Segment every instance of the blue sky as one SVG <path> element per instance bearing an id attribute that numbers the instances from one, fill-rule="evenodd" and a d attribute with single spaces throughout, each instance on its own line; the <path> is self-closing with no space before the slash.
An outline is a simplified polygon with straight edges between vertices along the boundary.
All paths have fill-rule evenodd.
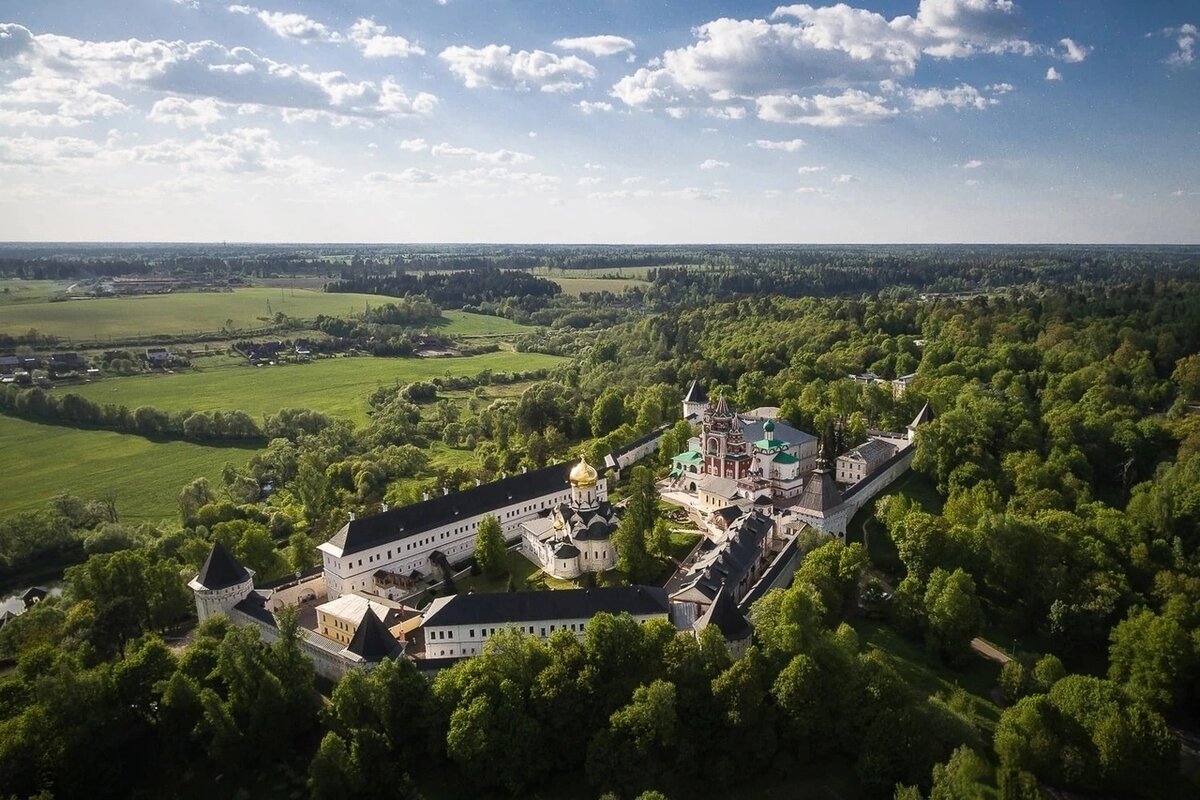
<path id="1" fill-rule="evenodd" d="M 738 2 L 555 2 L 210 0 L 0 0 L 0 240 L 542 242 L 1197 242 L 1200 222 L 1200 5 L 1193 2 L 946 0 L 821 5 Z"/>

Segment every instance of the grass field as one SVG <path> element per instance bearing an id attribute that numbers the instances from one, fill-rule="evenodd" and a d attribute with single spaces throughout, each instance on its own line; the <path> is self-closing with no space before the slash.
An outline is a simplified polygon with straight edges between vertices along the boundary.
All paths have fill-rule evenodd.
<path id="1" fill-rule="evenodd" d="M 344 358 L 318 360 L 308 364 L 258 367 L 228 366 L 215 369 L 109 379 L 57 390 L 76 392 L 96 402 L 134 407 L 147 405 L 166 410 L 242 410 L 256 417 L 290 407 L 307 407 L 360 423 L 366 420 L 366 398 L 376 387 L 448 375 L 474 375 L 486 369 L 500 372 L 533 370 L 557 366 L 566 359 L 551 355 L 502 351 L 469 357 L 436 359 Z"/>
<path id="2" fill-rule="evenodd" d="M 0 289 L 11 288 L 4 315 L 0 316 L 0 333 L 26 333 L 30 328 L 71 341 L 99 341 L 160 335 L 183 335 L 221 331 L 231 319 L 234 331 L 262 328 L 279 312 L 297 319 L 311 320 L 319 315 L 344 316 L 361 314 L 368 304 L 377 308 L 389 299 L 375 295 L 326 293 L 303 289 L 246 288 L 224 293 L 187 293 L 81 300 L 53 303 L 46 302 L 54 286 L 49 282 L 4 281 Z M 529 330 L 506 319 L 457 311 L 446 311 L 448 323 L 437 328 L 445 333 L 467 335 L 510 334 Z"/>
<path id="3" fill-rule="evenodd" d="M 40 280 L 0 279 L 0 307 L 12 305 L 32 303 L 46 303 L 53 294 L 66 288 L 69 284 L 65 282 Z"/>
<path id="4" fill-rule="evenodd" d="M 142 437 L 36 423 L 0 416 L 0 515 L 40 507 L 53 496 L 64 491 L 91 499 L 110 489 L 116 494 L 117 506 L 123 519 L 134 521 L 155 520 L 176 515 L 176 499 L 182 486 L 200 476 L 218 483 L 221 468 L 227 461 L 242 466 L 254 451 L 240 448 L 212 447 L 183 442 L 153 442 Z"/>
<path id="5" fill-rule="evenodd" d="M 561 277 L 557 276 L 549 277 L 562 288 L 564 294 L 577 297 L 584 293 L 607 291 L 617 294 L 621 293 L 627 288 L 633 286 L 649 286 L 646 282 L 638 279 L 626 278 L 583 278 Z"/>

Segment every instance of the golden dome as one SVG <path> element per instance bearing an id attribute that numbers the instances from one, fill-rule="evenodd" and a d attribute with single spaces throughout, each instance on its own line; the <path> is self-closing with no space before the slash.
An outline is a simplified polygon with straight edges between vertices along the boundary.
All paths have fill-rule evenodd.
<path id="1" fill-rule="evenodd" d="M 586 462 L 586 458 L 582 456 L 580 462 L 572 468 L 569 474 L 569 479 L 572 486 L 579 487 L 592 486 L 597 484 L 598 480 L 598 474 L 596 470 Z"/>

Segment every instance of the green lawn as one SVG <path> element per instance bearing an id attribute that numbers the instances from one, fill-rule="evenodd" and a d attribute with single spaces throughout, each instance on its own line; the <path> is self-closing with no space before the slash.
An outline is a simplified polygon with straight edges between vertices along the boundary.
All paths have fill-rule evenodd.
<path id="1" fill-rule="evenodd" d="M 536 330 L 530 326 L 522 325 L 503 317 L 459 311 L 445 310 L 441 315 L 448 320 L 448 324 L 431 326 L 433 330 L 443 333 L 464 336 L 510 336 Z"/>
<path id="2" fill-rule="evenodd" d="M 465 594 L 469 592 L 483 593 L 507 592 L 509 576 L 512 576 L 517 591 L 523 591 L 530 588 L 527 584 L 528 579 L 538 571 L 538 567 L 532 562 L 516 551 L 507 550 L 507 568 L 508 574 L 497 577 L 489 577 L 481 574 L 477 576 L 468 575 L 456 581 L 456 586 L 458 594 Z"/>
<path id="3" fill-rule="evenodd" d="M 68 282 L 41 280 L 0 279 L 0 306 L 33 303 L 47 303 L 49 298 L 69 286 Z M 6 311 L 5 317 L 11 312 Z"/>
<path id="4" fill-rule="evenodd" d="M 563 277 L 556 275 L 552 277 L 547 276 L 562 288 L 563 294 L 577 297 L 584 293 L 592 293 L 604 291 L 620 294 L 627 288 L 633 286 L 648 287 L 649 284 L 642 280 L 631 278 L 585 278 Z"/>
<path id="5" fill-rule="evenodd" d="M 304 289 L 243 288 L 230 292 L 184 292 L 172 294 L 47 302 L 50 293 L 64 285 L 46 281 L 4 281 L 0 286 L 0 304 L 9 304 L 0 320 L 0 333 L 26 333 L 30 328 L 71 341 L 103 341 L 126 338 L 207 333 L 224 330 L 231 319 L 234 331 L 256 329 L 271 324 L 274 315 L 281 312 L 292 318 L 310 320 L 322 314 L 329 316 L 360 316 L 368 305 L 378 307 L 390 299 L 376 295 L 329 293 Z M 509 335 L 530 330 L 507 319 L 458 311 L 446 311 L 446 323 L 435 327 L 444 333 L 459 335 Z M 10 289 L 8 300 L 2 298 L 5 286 Z"/>
<path id="6" fill-rule="evenodd" d="M 99 403 L 125 405 L 131 409 L 145 404 L 166 410 L 242 410 L 256 417 L 288 407 L 307 407 L 361 423 L 366 420 L 366 397 L 379 386 L 449 375 L 474 375 L 486 369 L 496 372 L 523 371 L 554 367 L 567 359 L 551 355 L 502 351 L 469 357 L 432 359 L 367 357 L 322 359 L 310 363 L 259 367 L 244 366 L 182 372 L 174 374 L 113 378 L 57 390 L 75 392 Z"/>
<path id="7" fill-rule="evenodd" d="M 243 466 L 254 450 L 240 448 L 212 447 L 184 442 L 154 442 L 139 436 L 34 423 L 0 415 L 0 515 L 40 507 L 57 493 L 65 491 L 89 499 L 109 490 L 115 491 L 118 509 L 123 519 L 134 521 L 155 520 L 176 515 L 176 499 L 182 486 L 200 476 L 218 483 L 221 469 L 227 461 Z"/>

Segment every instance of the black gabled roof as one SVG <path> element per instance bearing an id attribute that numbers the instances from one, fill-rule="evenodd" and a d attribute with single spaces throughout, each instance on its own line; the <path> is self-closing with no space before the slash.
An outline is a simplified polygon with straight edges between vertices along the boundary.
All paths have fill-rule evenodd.
<path id="1" fill-rule="evenodd" d="M 213 590 L 227 588 L 248 580 L 250 576 L 246 569 L 236 561 L 223 544 L 219 540 L 214 543 L 209 555 L 201 569 L 196 579 L 206 589 Z"/>
<path id="2" fill-rule="evenodd" d="M 586 619 L 600 613 L 619 614 L 625 612 L 635 615 L 667 614 L 667 597 L 664 589 L 650 586 L 625 586 L 588 589 L 456 595 L 425 619 L 423 625 L 500 624 L 569 619 Z"/>
<path id="3" fill-rule="evenodd" d="M 401 645 L 392 635 L 383 622 L 369 606 L 356 629 L 354 635 L 346 649 L 369 662 L 379 661 L 387 657 L 395 656 L 401 649 Z"/>
<path id="4" fill-rule="evenodd" d="M 797 504 L 800 509 L 824 513 L 840 505 L 843 501 L 831 475 L 827 469 L 819 468 L 812 473 L 805 484 Z"/>
<path id="5" fill-rule="evenodd" d="M 714 601 L 694 625 L 695 630 L 699 632 L 709 625 L 715 625 L 721 632 L 726 640 L 733 642 L 744 640 L 750 636 L 753 630 L 753 626 L 739 610 L 730 595 L 726 587 L 722 585 Z"/>
<path id="6" fill-rule="evenodd" d="M 706 403 L 710 401 L 707 394 L 697 379 L 693 379 L 685 396 L 683 402 L 688 403 Z"/>
<path id="7" fill-rule="evenodd" d="M 574 464 L 569 461 L 559 464 L 441 496 L 367 517 L 352 520 L 335 534 L 328 543 L 341 549 L 344 556 L 355 553 L 376 545 L 410 538 L 459 519 L 465 519 L 522 501 L 569 489 L 568 475 Z"/>
<path id="8" fill-rule="evenodd" d="M 729 528 L 729 538 L 721 544 L 715 556 L 711 550 L 701 554 L 691 572 L 684 577 L 680 588 L 675 594 L 694 589 L 713 600 L 726 583 L 739 584 L 752 569 L 759 559 L 763 540 L 771 530 L 773 522 L 760 511 L 756 510 L 735 521 Z M 706 560 L 713 555 L 711 562 Z"/>

